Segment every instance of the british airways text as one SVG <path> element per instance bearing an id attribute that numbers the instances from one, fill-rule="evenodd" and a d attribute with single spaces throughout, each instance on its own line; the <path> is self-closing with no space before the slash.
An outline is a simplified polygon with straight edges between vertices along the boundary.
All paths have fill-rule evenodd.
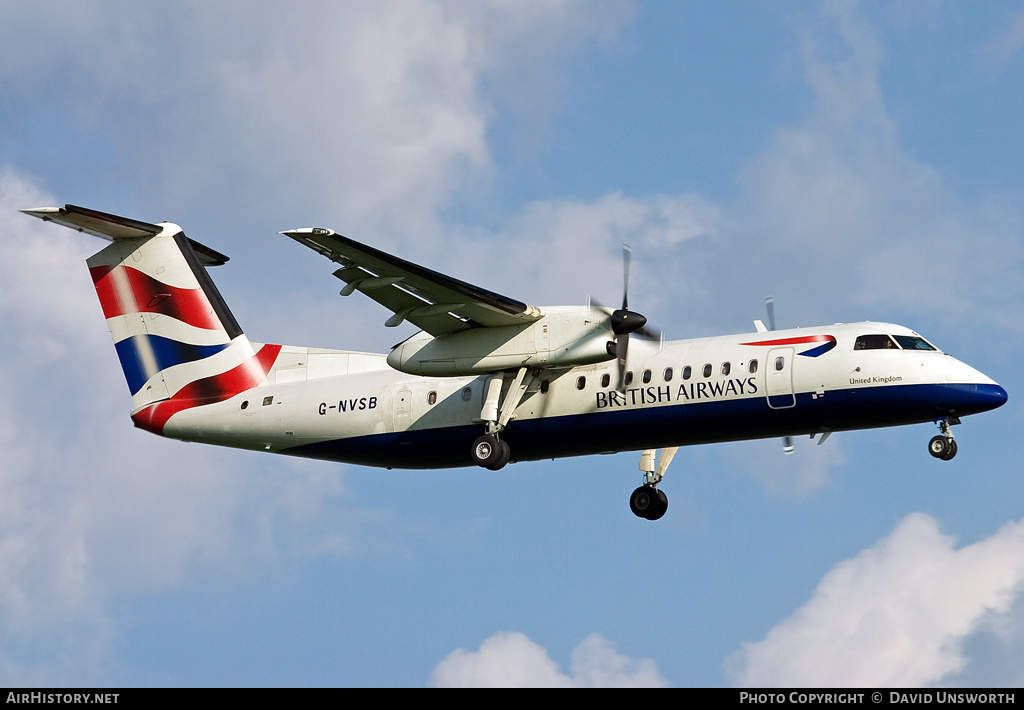
<path id="1" fill-rule="evenodd" d="M 744 379 L 732 379 L 715 382 L 701 382 L 683 383 L 675 387 L 671 385 L 652 386 L 629 389 L 622 393 L 616 391 L 596 392 L 596 408 L 618 407 L 655 404 L 756 394 L 758 390 L 755 378 L 751 377 Z"/>

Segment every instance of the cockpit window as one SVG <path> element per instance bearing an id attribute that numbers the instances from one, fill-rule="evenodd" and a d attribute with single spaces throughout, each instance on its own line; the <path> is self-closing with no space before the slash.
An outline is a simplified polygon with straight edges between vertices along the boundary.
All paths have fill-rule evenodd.
<path id="1" fill-rule="evenodd" d="M 858 337 L 855 343 L 854 350 L 894 349 L 898 349 L 897 345 L 888 335 L 882 334 L 871 334 Z"/>
<path id="2" fill-rule="evenodd" d="M 903 349 L 910 350 L 935 351 L 936 349 L 929 343 L 919 336 L 911 336 L 895 335 L 894 337 L 899 344 Z"/>

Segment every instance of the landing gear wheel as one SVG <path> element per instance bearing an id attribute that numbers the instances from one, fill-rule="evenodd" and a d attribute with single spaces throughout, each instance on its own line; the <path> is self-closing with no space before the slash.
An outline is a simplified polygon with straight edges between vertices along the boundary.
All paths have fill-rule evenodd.
<path id="1" fill-rule="evenodd" d="M 493 463 L 487 466 L 488 470 L 496 471 L 501 469 L 509 462 L 511 455 L 509 444 L 503 440 L 498 440 L 498 444 L 500 449 L 500 454 L 497 460 Z"/>
<path id="2" fill-rule="evenodd" d="M 667 510 L 668 504 L 667 494 L 649 485 L 643 485 L 633 491 L 630 497 L 630 509 L 637 516 L 649 520 L 656 520 L 662 517 Z"/>
<path id="3" fill-rule="evenodd" d="M 648 518 L 651 520 L 656 520 L 662 517 L 667 512 L 668 504 L 668 499 L 666 494 L 662 490 L 658 489 L 657 491 L 658 497 L 658 503 L 656 511 Z"/>
<path id="4" fill-rule="evenodd" d="M 937 435 L 930 440 L 929 445 L 929 451 L 932 456 L 944 460 L 951 460 L 957 453 L 957 445 L 954 440 L 944 435 Z"/>
<path id="5" fill-rule="evenodd" d="M 486 434 L 476 439 L 472 446 L 471 455 L 474 464 L 492 470 L 497 470 L 503 467 L 508 461 L 510 457 L 510 450 L 507 444 L 491 434 Z"/>

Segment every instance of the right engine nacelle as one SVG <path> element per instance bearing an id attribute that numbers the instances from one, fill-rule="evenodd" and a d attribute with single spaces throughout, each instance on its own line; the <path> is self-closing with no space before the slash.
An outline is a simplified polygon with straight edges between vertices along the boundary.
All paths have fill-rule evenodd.
<path id="1" fill-rule="evenodd" d="M 593 308 L 581 307 L 544 308 L 545 315 L 536 322 L 518 326 L 472 328 L 436 337 L 422 331 L 396 346 L 386 360 L 395 369 L 409 374 L 429 376 L 447 376 L 470 375 L 522 367 L 567 367 L 611 360 L 606 343 L 615 338 L 606 314 Z"/>

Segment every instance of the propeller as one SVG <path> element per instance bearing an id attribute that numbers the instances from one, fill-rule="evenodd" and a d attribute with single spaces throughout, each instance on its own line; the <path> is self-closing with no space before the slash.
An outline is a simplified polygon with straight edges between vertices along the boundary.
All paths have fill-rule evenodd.
<path id="1" fill-rule="evenodd" d="M 770 295 L 765 298 L 765 304 L 768 320 L 768 329 L 772 331 L 776 330 L 775 312 L 774 305 L 774 297 Z M 784 436 L 783 441 L 784 452 L 791 455 L 794 451 L 793 439 L 789 436 Z"/>
<path id="2" fill-rule="evenodd" d="M 623 292 L 622 307 L 609 313 L 609 321 L 612 331 L 616 337 L 614 341 L 609 341 L 607 348 L 609 354 L 617 360 L 619 372 L 619 392 L 625 391 L 625 375 L 630 335 L 635 333 L 643 337 L 654 338 L 659 336 L 645 328 L 647 321 L 646 316 L 628 309 L 628 291 L 631 254 L 630 245 L 623 243 Z M 601 310 L 607 312 L 607 310 L 593 304 Z"/>

